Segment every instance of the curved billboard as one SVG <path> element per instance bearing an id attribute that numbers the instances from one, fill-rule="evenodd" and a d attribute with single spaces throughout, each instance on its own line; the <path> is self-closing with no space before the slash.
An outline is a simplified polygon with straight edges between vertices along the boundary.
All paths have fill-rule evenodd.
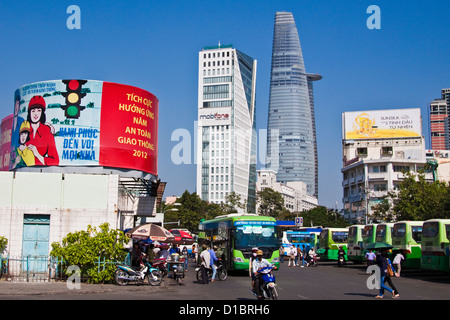
<path id="1" fill-rule="evenodd" d="M 10 169 L 38 166 L 96 166 L 138 170 L 157 176 L 158 100 L 152 93 L 136 87 L 104 81 L 69 79 L 38 82 L 22 86 L 15 91 L 14 106 L 14 121 L 11 138 Z"/>

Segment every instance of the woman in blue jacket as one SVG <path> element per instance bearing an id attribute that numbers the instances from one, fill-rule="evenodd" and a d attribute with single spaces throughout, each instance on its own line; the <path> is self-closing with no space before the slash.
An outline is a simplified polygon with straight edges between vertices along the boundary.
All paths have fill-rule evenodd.
<path id="1" fill-rule="evenodd" d="M 378 254 L 377 253 L 376 262 L 377 264 L 380 269 L 380 289 L 379 293 L 376 297 L 374 297 L 379 299 L 383 298 L 384 291 L 385 289 L 391 293 L 393 297 L 394 298 L 400 297 L 399 296 L 398 291 L 397 291 L 390 278 L 390 276 L 387 271 L 388 265 L 390 265 L 395 275 L 397 275 L 394 268 L 391 263 L 389 259 L 387 257 L 387 251 L 385 250 Z M 392 288 L 392 289 L 385 285 L 386 280 L 389 283 Z"/>

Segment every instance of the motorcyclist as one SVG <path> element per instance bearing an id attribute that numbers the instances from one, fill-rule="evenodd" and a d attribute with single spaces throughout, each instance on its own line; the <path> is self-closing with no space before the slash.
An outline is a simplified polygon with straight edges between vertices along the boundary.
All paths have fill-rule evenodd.
<path id="1" fill-rule="evenodd" d="M 260 285 L 262 281 L 260 270 L 265 267 L 271 267 L 275 269 L 276 270 L 277 268 L 265 259 L 263 259 L 263 251 L 258 249 L 257 254 L 257 259 L 253 261 L 252 267 L 253 275 L 255 276 L 254 285 L 254 290 L 255 290 L 257 294 L 257 298 L 260 299 L 262 298 L 262 294 L 261 290 Z"/>
<path id="2" fill-rule="evenodd" d="M 310 263 L 315 263 L 315 257 L 317 256 L 316 252 L 315 252 L 313 247 L 309 250 L 308 255 L 308 265 L 309 267 Z"/>
<path id="3" fill-rule="evenodd" d="M 251 277 L 252 281 L 251 283 L 252 291 L 256 293 L 255 286 L 254 287 L 255 281 L 255 276 L 253 273 L 253 260 L 254 262 L 257 258 L 257 253 L 258 249 L 257 247 L 253 247 L 252 250 L 252 255 L 250 256 L 249 263 L 249 276 Z"/>
<path id="4" fill-rule="evenodd" d="M 342 245 L 341 247 L 340 245 L 338 252 L 338 265 L 341 266 L 341 260 L 340 258 L 342 257 L 344 267 L 346 265 L 345 256 L 345 252 Z"/>

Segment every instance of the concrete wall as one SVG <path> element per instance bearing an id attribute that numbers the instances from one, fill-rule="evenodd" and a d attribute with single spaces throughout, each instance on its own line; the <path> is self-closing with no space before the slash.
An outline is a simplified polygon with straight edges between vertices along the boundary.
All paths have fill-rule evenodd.
<path id="1" fill-rule="evenodd" d="M 8 238 L 8 251 L 11 256 L 20 256 L 22 252 L 23 226 L 24 214 L 43 214 L 50 215 L 50 229 L 49 252 L 51 248 L 51 243 L 59 241 L 70 232 L 85 230 L 89 224 L 95 227 L 107 221 L 113 229 L 119 227 L 117 210 L 118 196 L 118 175 L 94 175 L 49 173 L 15 172 L 0 172 L 0 235 Z"/>

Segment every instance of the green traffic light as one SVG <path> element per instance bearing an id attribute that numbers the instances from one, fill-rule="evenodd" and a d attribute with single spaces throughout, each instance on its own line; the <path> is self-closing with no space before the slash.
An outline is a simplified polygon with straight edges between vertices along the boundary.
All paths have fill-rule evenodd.
<path id="1" fill-rule="evenodd" d="M 72 105 L 67 107 L 66 112 L 69 117 L 74 117 L 78 115 L 79 111 L 77 107 L 78 106 L 74 106 Z"/>

